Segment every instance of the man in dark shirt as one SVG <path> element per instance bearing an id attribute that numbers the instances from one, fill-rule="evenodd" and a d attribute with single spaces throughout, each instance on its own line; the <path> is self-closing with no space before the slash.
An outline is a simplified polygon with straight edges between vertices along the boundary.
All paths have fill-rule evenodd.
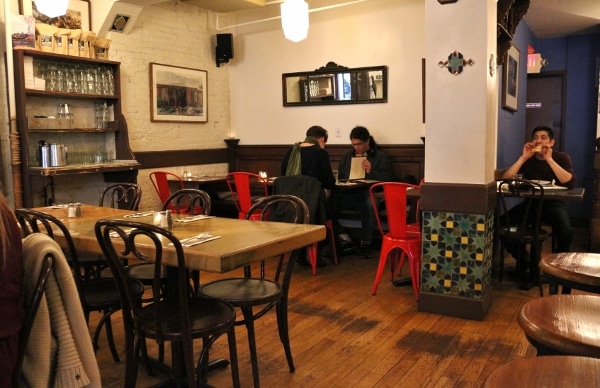
<path id="1" fill-rule="evenodd" d="M 365 127 L 357 126 L 350 132 L 350 139 L 352 143 L 353 149 L 344 154 L 340 162 L 338 176 L 339 180 L 344 180 L 349 179 L 352 158 L 356 156 L 365 156 L 366 158 L 362 163 L 362 167 L 365 172 L 365 179 L 369 180 L 386 181 L 397 181 L 390 162 L 387 156 L 378 147 L 373 137 Z M 339 204 L 345 209 L 361 211 L 361 240 L 359 248 L 360 255 L 364 258 L 369 258 L 371 255 L 370 247 L 376 226 L 376 217 L 370 197 L 369 190 L 357 190 L 340 194 Z"/>
<path id="2" fill-rule="evenodd" d="M 553 150 L 552 147 L 555 143 L 553 130 L 545 126 L 538 126 L 533 130 L 532 141 L 524 144 L 522 155 L 503 173 L 503 178 L 510 178 L 519 173 L 523 174 L 523 178 L 531 180 L 544 180 L 554 182 L 554 184 L 570 188 L 575 187 L 576 179 L 570 156 L 565 153 Z M 564 202 L 560 200 L 550 200 L 544 199 L 542 207 L 542 221 L 552 227 L 552 232 L 556 240 L 555 252 L 568 252 L 573 238 L 573 232 Z M 522 209 L 521 205 L 517 205 L 510 210 L 511 220 L 518 222 Z M 514 247 L 506 247 L 512 255 L 516 255 Z M 530 273 L 530 277 L 536 275 Z"/>
<path id="3" fill-rule="evenodd" d="M 335 187 L 335 178 L 332 171 L 329 155 L 325 149 L 325 145 L 328 138 L 328 131 L 319 126 L 311 126 L 306 133 L 306 137 L 304 141 L 296 144 L 288 150 L 283 159 L 281 169 L 281 175 L 304 175 L 311 176 L 320 181 L 327 197 Z M 297 167 L 297 161 L 294 162 L 294 152 L 300 152 L 300 167 L 299 171 L 287 171 Z"/>
<path id="4" fill-rule="evenodd" d="M 331 193 L 335 187 L 336 181 L 332 171 L 329 155 L 325 149 L 325 145 L 328 138 L 327 130 L 319 126 L 312 126 L 307 131 L 304 141 L 296 143 L 288 150 L 283 159 L 281 169 L 281 176 L 296 175 L 303 175 L 312 177 L 319 181 L 324 192 L 324 215 L 326 219 L 333 219 L 334 215 L 334 210 Z M 317 259 L 317 265 L 321 266 L 325 265 L 325 261 L 321 258 L 323 243 L 322 241 L 318 250 L 319 256 Z M 305 260 L 305 255 L 302 255 L 302 259 L 299 260 L 299 264 L 308 265 L 308 261 Z M 318 212 L 310 216 L 313 222 L 319 220 Z M 325 218 L 321 221 L 325 222 Z"/>

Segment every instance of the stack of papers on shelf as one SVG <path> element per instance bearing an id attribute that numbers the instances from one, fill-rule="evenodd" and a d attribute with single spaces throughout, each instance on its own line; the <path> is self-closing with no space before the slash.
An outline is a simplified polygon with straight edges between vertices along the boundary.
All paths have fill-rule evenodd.
<path id="1" fill-rule="evenodd" d="M 34 73 L 33 58 L 25 55 L 24 60 L 24 72 L 25 84 L 25 88 L 30 89 L 34 89 L 35 87 Z M 44 81 L 44 85 L 45 87 L 45 83 Z"/>

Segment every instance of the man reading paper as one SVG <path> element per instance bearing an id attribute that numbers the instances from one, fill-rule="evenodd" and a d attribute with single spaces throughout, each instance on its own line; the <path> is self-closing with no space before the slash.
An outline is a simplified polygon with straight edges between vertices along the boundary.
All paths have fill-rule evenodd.
<path id="1" fill-rule="evenodd" d="M 362 179 L 380 181 L 397 181 L 388 157 L 379 149 L 374 139 L 365 127 L 357 126 L 350 132 L 350 140 L 354 149 L 344 154 L 340 162 L 338 174 L 338 179 L 341 181 L 350 179 Z M 361 214 L 361 228 L 360 255 L 365 258 L 370 258 L 370 249 L 376 224 L 376 220 L 368 189 L 344 192 L 340 194 L 339 202 L 343 210 L 358 210 Z M 356 178 L 351 173 L 354 168 L 363 172 Z"/>

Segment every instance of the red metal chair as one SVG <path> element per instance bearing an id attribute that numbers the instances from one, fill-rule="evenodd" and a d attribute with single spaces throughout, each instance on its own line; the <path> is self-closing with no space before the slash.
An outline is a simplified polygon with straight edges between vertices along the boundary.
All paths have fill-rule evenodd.
<path id="1" fill-rule="evenodd" d="M 234 202 L 239 212 L 239 219 L 245 219 L 246 214 L 253 204 L 260 199 L 269 195 L 267 184 L 267 180 L 261 177 L 257 174 L 246 172 L 230 172 L 226 177 L 227 184 L 231 193 L 231 198 Z M 249 219 L 258 219 L 257 217 Z"/>
<path id="2" fill-rule="evenodd" d="M 182 178 L 176 174 L 170 172 L 164 171 L 156 171 L 149 174 L 149 177 L 160 199 L 161 203 L 165 203 L 168 198 L 172 194 L 169 185 L 168 177 L 170 176 L 178 180 L 179 182 L 180 189 L 184 189 L 184 184 Z"/>
<path id="3" fill-rule="evenodd" d="M 406 202 L 407 198 L 407 189 L 419 187 L 411 184 L 393 182 L 381 182 L 371 186 L 370 191 L 371 200 L 374 207 L 378 226 L 383 237 L 378 268 L 372 290 L 372 294 L 375 295 L 383 274 L 388 257 L 392 256 L 391 280 L 393 280 L 395 265 L 398 261 L 398 254 L 401 268 L 403 264 L 405 256 L 408 256 L 412 282 L 415 293 L 415 300 L 418 300 L 418 294 L 420 286 L 421 248 L 422 239 L 420 231 L 408 227 Z M 383 196 L 386 208 L 388 231 L 384 231 L 378 210 L 378 203 L 377 198 Z M 383 189 L 383 193 L 376 192 Z"/>

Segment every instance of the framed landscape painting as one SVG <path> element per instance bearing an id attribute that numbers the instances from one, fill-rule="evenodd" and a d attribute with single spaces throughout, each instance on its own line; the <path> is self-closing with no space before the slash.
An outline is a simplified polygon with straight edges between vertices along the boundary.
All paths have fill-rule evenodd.
<path id="1" fill-rule="evenodd" d="M 154 63 L 150 63 L 150 85 L 151 121 L 156 122 L 207 122 L 207 71 Z"/>

